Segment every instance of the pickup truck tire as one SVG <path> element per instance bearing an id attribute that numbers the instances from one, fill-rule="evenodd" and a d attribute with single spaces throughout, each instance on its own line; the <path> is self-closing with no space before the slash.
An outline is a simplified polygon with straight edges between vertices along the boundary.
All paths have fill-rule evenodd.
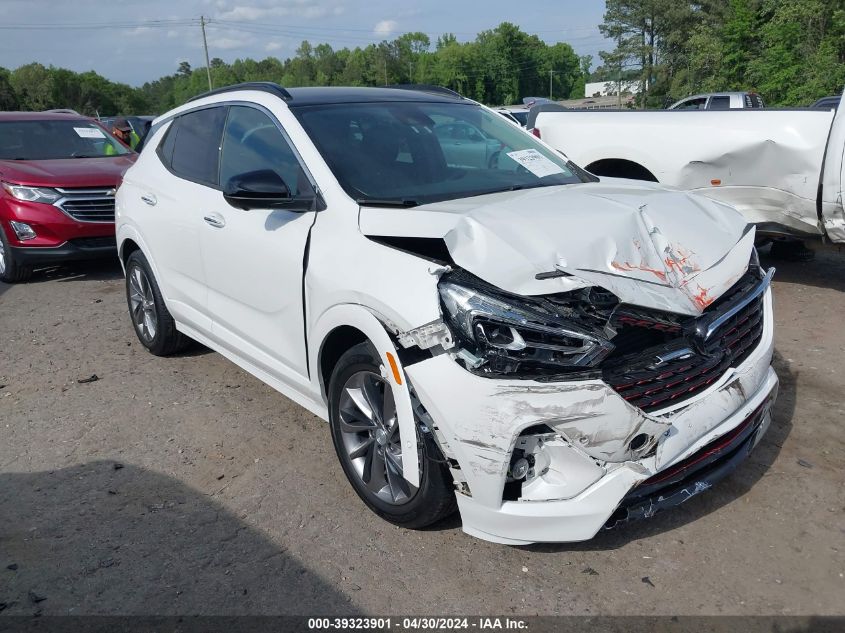
<path id="1" fill-rule="evenodd" d="M 390 385 L 382 376 L 382 361 L 369 343 L 363 342 L 351 348 L 341 356 L 334 368 L 329 385 L 329 415 L 332 439 L 339 460 L 346 476 L 358 495 L 371 510 L 387 521 L 411 529 L 424 528 L 455 512 L 456 504 L 450 476 L 443 461 L 428 457 L 438 453 L 430 434 L 423 434 L 417 426 L 417 440 L 420 451 L 420 487 L 414 488 L 402 477 L 401 454 L 402 445 Z"/>
<path id="2" fill-rule="evenodd" d="M 32 275 L 33 270 L 31 266 L 25 266 L 16 261 L 7 239 L 1 226 L 0 229 L 0 281 L 7 283 L 14 283 L 28 281 Z"/>
<path id="3" fill-rule="evenodd" d="M 148 261 L 140 250 L 135 250 L 128 258 L 126 264 L 126 292 L 130 315 L 138 339 L 146 349 L 156 356 L 167 356 L 183 350 L 190 345 L 191 340 L 176 329 L 175 322 L 166 306 Z"/>

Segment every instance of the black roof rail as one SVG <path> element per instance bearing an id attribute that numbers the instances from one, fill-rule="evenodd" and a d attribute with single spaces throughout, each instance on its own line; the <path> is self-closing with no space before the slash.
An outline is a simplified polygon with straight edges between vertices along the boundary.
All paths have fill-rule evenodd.
<path id="1" fill-rule="evenodd" d="M 289 102 L 293 98 L 289 91 L 277 83 L 266 81 L 257 81 L 255 82 L 247 82 L 221 87 L 195 96 L 187 100 L 191 102 L 206 97 L 235 91 L 246 90 L 255 90 L 269 93 Z"/>
<path id="2" fill-rule="evenodd" d="M 465 99 L 465 97 L 459 93 L 446 87 L 430 84 L 395 84 L 391 85 L 384 85 L 385 88 L 409 90 L 425 92 L 443 95 L 461 99 Z"/>

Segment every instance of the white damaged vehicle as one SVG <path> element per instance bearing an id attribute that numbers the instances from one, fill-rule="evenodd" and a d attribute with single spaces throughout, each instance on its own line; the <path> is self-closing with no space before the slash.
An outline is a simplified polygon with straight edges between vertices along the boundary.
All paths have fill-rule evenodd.
<path id="1" fill-rule="evenodd" d="M 343 471 L 362 500 L 382 518 L 410 528 L 426 526 L 459 509 L 466 533 L 504 544 L 585 540 L 603 529 L 677 505 L 707 489 L 741 462 L 766 432 L 778 382 L 772 367 L 773 324 L 770 279 L 755 257 L 754 231 L 735 210 L 714 200 L 643 183 L 595 178 L 493 111 L 452 94 L 377 88 L 282 88 L 274 84 L 242 84 L 204 95 L 156 119 L 137 163 L 128 170 L 116 196 L 117 232 L 131 321 L 141 342 L 155 355 L 174 354 L 195 338 L 330 423 L 331 435 Z M 477 130 L 484 142 L 457 144 L 450 131 L 465 126 Z"/>

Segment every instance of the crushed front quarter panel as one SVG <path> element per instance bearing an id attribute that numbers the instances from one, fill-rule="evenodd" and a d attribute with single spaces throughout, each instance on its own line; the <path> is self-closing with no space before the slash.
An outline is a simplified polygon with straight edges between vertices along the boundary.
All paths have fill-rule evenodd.
<path id="1" fill-rule="evenodd" d="M 467 483 L 468 494 L 457 493 L 467 532 L 501 542 L 560 541 L 588 539 L 602 526 L 622 497 L 637 483 L 690 454 L 743 421 L 743 416 L 775 391 L 778 381 L 770 366 L 773 342 L 771 291 L 765 298 L 765 328 L 758 346 L 740 366 L 729 371 L 709 389 L 670 410 L 647 414 L 632 406 L 601 380 L 554 383 L 481 377 L 466 371 L 447 352 L 405 367 L 416 395 L 449 445 Z M 555 444 L 556 474 L 573 473 L 570 481 L 554 482 L 545 489 L 557 491 L 555 498 L 503 502 L 503 493 L 514 446 L 524 428 L 547 424 L 562 440 Z M 559 532 L 553 537 L 531 524 L 531 516 L 541 516 Z M 642 432 L 652 440 L 633 451 L 630 441 Z M 483 523 L 501 521 L 508 527 L 499 531 Z"/>

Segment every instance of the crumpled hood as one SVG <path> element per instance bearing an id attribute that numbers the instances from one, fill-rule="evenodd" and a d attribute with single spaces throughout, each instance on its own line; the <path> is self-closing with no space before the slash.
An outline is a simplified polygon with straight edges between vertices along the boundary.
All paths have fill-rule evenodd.
<path id="1" fill-rule="evenodd" d="M 501 289 L 521 295 L 549 294 L 597 284 L 615 293 L 623 302 L 696 316 L 740 278 L 747 268 L 754 240 L 754 231 L 734 209 L 711 199 L 644 183 L 606 179 L 601 182 L 502 193 L 426 205 L 409 210 L 362 208 L 360 219 L 362 233 L 373 236 L 442 238 L 456 264 Z"/>
<path id="2" fill-rule="evenodd" d="M 137 154 L 131 153 L 120 156 L 108 157 L 22 161 L 0 160 L 0 179 L 9 182 L 31 186 L 56 187 L 88 187 L 115 186 L 124 172 L 135 162 Z"/>

